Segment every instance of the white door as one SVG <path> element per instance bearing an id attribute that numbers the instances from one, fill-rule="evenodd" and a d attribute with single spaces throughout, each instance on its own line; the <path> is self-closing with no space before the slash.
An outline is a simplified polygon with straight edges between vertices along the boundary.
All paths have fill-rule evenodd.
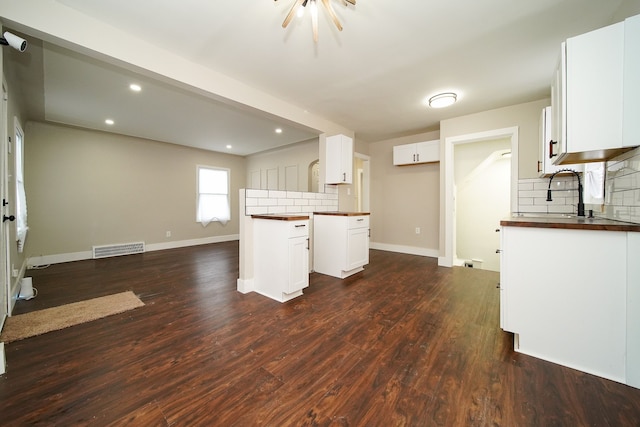
<path id="1" fill-rule="evenodd" d="M 5 202 L 7 199 L 7 125 L 7 103 L 8 97 L 6 87 L 3 81 L 2 88 L 2 97 L 0 109 L 0 199 L 2 199 L 2 206 L 0 216 L 6 215 L 6 210 Z M 0 326 L 0 330 L 6 317 L 10 311 L 9 305 L 11 300 L 10 293 L 11 289 L 10 282 L 8 278 L 7 259 L 8 254 L 7 250 L 8 246 L 8 242 L 7 223 L 3 222 L 0 226 Z"/>

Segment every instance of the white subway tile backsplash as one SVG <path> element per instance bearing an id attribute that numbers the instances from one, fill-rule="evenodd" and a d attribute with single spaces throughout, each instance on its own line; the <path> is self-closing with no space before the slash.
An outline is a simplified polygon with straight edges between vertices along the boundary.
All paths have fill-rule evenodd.
<path id="1" fill-rule="evenodd" d="M 534 183 L 532 182 L 522 182 L 525 180 L 521 180 L 518 185 L 518 190 L 521 191 L 530 191 L 534 189 Z"/>
<path id="2" fill-rule="evenodd" d="M 282 198 L 281 199 L 277 199 L 277 205 L 280 206 L 288 206 L 296 204 L 294 199 L 290 199 Z"/>
<path id="3" fill-rule="evenodd" d="M 268 197 L 268 190 L 251 189 L 247 189 L 246 192 L 246 197 L 249 198 L 264 198 Z"/>
<path id="4" fill-rule="evenodd" d="M 247 189 L 245 193 L 245 215 L 262 214 L 301 213 L 311 213 L 316 210 L 328 211 L 333 210 L 338 210 L 338 194 L 333 194 L 272 190 L 253 190 Z"/>

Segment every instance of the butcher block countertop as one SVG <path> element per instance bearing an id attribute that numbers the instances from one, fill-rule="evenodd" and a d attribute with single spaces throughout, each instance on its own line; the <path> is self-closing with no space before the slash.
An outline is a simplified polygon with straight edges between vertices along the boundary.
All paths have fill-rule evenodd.
<path id="1" fill-rule="evenodd" d="M 501 221 L 500 225 L 505 226 L 544 228 L 591 230 L 634 232 L 640 232 L 640 224 L 631 223 L 599 218 L 578 217 L 576 216 L 545 214 L 536 215 L 526 214 L 515 214 Z"/>
<path id="2" fill-rule="evenodd" d="M 255 214 L 250 216 L 254 219 L 266 219 L 270 220 L 289 221 L 309 220 L 309 215 L 295 214 Z"/>
<path id="3" fill-rule="evenodd" d="M 342 216 L 359 216 L 370 215 L 370 213 L 368 212 L 354 212 L 332 211 L 326 211 L 324 212 L 314 212 L 314 215 L 321 215 Z"/>

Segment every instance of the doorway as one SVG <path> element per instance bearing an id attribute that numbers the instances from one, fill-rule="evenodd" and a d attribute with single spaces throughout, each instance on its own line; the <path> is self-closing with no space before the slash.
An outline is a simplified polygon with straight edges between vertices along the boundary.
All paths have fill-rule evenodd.
<path id="1" fill-rule="evenodd" d="M 510 178 L 511 174 L 510 161 L 511 156 L 510 139 L 503 139 L 484 141 L 471 144 L 459 144 L 454 147 L 454 197 L 455 233 L 456 239 L 455 244 L 454 265 L 484 269 L 499 272 L 500 262 L 496 249 L 500 247 L 500 237 L 496 230 L 501 219 L 510 214 Z"/>
<path id="2" fill-rule="evenodd" d="M 459 144 L 475 143 L 505 138 L 509 140 L 511 149 L 510 167 L 511 171 L 510 186 L 510 210 L 514 213 L 517 209 L 518 156 L 518 126 L 445 138 L 444 145 L 443 167 L 442 174 L 444 182 L 444 191 L 441 198 L 444 212 L 443 219 L 444 239 L 442 239 L 443 249 L 442 253 L 438 260 L 439 266 L 450 267 L 454 266 L 454 259 L 456 242 L 455 191 L 455 179 L 454 172 L 455 166 L 454 147 Z"/>

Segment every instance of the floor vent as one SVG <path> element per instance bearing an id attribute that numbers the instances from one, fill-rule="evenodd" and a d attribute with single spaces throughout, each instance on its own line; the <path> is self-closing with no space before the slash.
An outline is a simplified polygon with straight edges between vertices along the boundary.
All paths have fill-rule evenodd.
<path id="1" fill-rule="evenodd" d="M 145 252 L 145 246 L 144 242 L 133 242 L 135 243 L 117 244 L 97 246 L 93 246 L 93 257 L 94 259 L 125 255 L 141 253 Z"/>

